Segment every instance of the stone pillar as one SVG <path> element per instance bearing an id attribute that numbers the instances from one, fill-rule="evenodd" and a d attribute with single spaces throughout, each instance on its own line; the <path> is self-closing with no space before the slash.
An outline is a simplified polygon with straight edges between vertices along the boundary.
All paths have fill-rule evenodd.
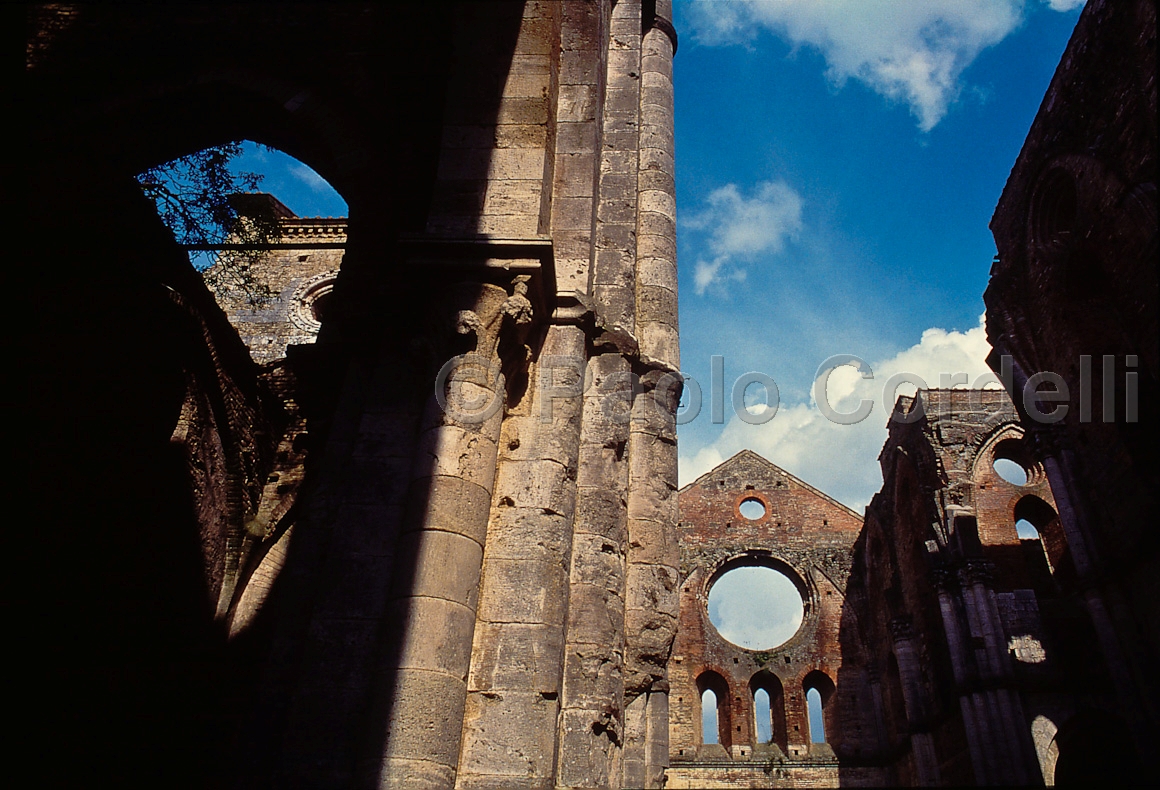
<path id="1" fill-rule="evenodd" d="M 625 561 L 629 426 L 632 391 L 628 361 L 617 353 L 594 355 L 588 363 L 588 380 L 584 394 L 570 578 L 557 767 L 558 788 L 611 787 L 619 784 L 624 705 Z"/>
<path id="2" fill-rule="evenodd" d="M 677 303 L 676 216 L 675 202 L 673 57 L 676 49 L 676 35 L 671 22 L 671 2 L 656 2 L 656 12 L 643 39 L 640 62 L 640 112 L 639 169 L 637 175 L 638 206 L 636 220 L 637 254 L 636 283 L 636 330 L 642 363 L 673 371 L 679 370 Z"/>
<path id="3" fill-rule="evenodd" d="M 456 787 L 461 788 L 552 788 L 555 784 L 556 740 L 571 557 L 586 341 L 579 326 L 550 326 L 538 360 L 535 381 L 517 412 L 506 418 L 501 433 L 498 470 L 484 556 L 479 606 L 463 726 L 463 739 Z"/>
<path id="4" fill-rule="evenodd" d="M 1035 445 L 1051 487 L 1064 533 L 1071 553 L 1087 611 L 1097 635 L 1106 665 L 1132 736 L 1141 755 L 1149 753 L 1152 747 L 1146 740 L 1146 734 L 1152 731 L 1139 697 L 1138 685 L 1134 682 L 1131 661 L 1121 642 L 1114 617 L 1095 578 L 1098 574 L 1099 559 L 1093 548 L 1084 504 L 1073 495 L 1079 489 L 1074 480 L 1075 459 L 1049 428 L 1034 432 Z M 1136 676 L 1149 672 L 1150 668 L 1136 667 Z"/>
<path id="5" fill-rule="evenodd" d="M 983 785 L 988 782 L 987 757 L 988 753 L 983 744 L 973 706 L 968 692 L 973 664 L 968 659 L 969 646 L 960 623 L 959 614 L 949 587 L 950 582 L 947 573 L 939 571 L 935 575 L 940 611 L 955 683 L 959 691 L 959 702 L 976 782 Z"/>
<path id="6" fill-rule="evenodd" d="M 641 707 L 640 733 L 625 752 L 624 786 L 661 787 L 667 762 L 667 727 L 658 726 L 658 711 L 667 709 L 667 665 L 676 631 L 679 602 L 679 549 L 676 538 L 677 510 L 677 466 L 675 413 L 680 391 L 677 303 L 672 60 L 676 45 L 669 2 L 658 2 L 641 43 L 639 116 L 640 128 L 637 180 L 635 305 L 635 328 L 640 360 L 646 369 L 633 405 L 629 447 L 627 592 L 626 605 L 626 699 L 633 708 Z"/>
<path id="7" fill-rule="evenodd" d="M 894 620 L 890 623 L 894 655 L 897 662 L 908 723 L 910 728 L 912 751 L 918 783 L 927 786 L 940 783 L 940 773 L 932 736 L 929 731 L 928 708 L 922 681 L 919 657 L 914 645 L 910 624 L 902 620 Z"/>
<path id="8" fill-rule="evenodd" d="M 621 785 L 625 714 L 624 682 L 625 596 L 630 421 L 633 397 L 631 358 L 639 351 L 635 331 L 636 224 L 640 102 L 641 8 L 640 0 L 620 0 L 611 6 L 604 62 L 603 88 L 590 287 L 596 332 L 592 342 L 596 352 L 588 362 L 582 418 L 562 691 L 556 780 L 559 787 L 613 787 Z"/>
<path id="9" fill-rule="evenodd" d="M 393 591 L 391 632 L 383 636 L 389 652 L 382 659 L 375 718 L 386 721 L 378 783 L 384 788 L 450 788 L 455 783 L 483 551 L 487 530 L 505 388 L 498 352 L 501 329 L 529 324 L 532 310 L 522 281 L 511 298 L 500 286 L 468 282 L 451 288 L 456 332 L 474 339 L 474 350 L 446 366 L 445 404 L 432 397 L 424 414 L 399 549 L 399 566 Z"/>
<path id="10" fill-rule="evenodd" d="M 1014 681 L 1014 673 L 1007 648 L 1006 637 L 991 586 L 989 563 L 970 561 L 960 573 L 964 607 L 971 633 L 982 638 L 983 647 L 974 649 L 975 663 L 983 689 L 979 694 L 992 730 L 992 748 L 987 751 L 993 756 L 988 765 L 989 780 L 1002 783 L 1025 784 L 1033 780 L 1036 774 L 1030 769 L 1035 763 L 1034 750 L 1021 702 L 1006 686 Z"/>

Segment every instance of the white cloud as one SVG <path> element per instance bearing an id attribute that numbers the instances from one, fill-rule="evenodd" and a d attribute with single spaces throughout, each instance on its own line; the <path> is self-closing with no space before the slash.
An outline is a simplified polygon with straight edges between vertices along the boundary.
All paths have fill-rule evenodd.
<path id="1" fill-rule="evenodd" d="M 919 376 L 929 387 L 997 386 L 997 380 L 984 363 L 990 349 L 981 317 L 979 325 L 965 332 L 927 329 L 918 343 L 888 359 L 869 362 L 875 377 L 871 380 L 862 379 L 851 365 L 835 369 L 827 387 L 831 407 L 842 414 L 855 411 L 861 399 L 871 399 L 875 405 L 867 418 L 851 426 L 830 422 L 819 410 L 815 402 L 782 404 L 774 417 L 763 425 L 750 425 L 732 415 L 718 437 L 708 445 L 681 451 L 679 459 L 679 476 L 682 487 L 741 450 L 749 448 L 831 496 L 860 511 L 882 484 L 877 457 L 887 437 L 886 426 L 894 399 L 883 394 L 885 384 L 895 374 L 905 372 Z M 904 383 L 897 391 L 898 395 L 913 394 L 915 387 Z M 696 419 L 709 419 L 707 408 Z M 725 382 L 727 397 L 733 382 Z M 750 408 L 755 415 L 763 410 Z"/>
<path id="2" fill-rule="evenodd" d="M 729 280 L 743 282 L 747 277 L 747 270 L 733 267 L 727 267 L 729 260 L 728 256 L 721 256 L 710 262 L 699 260 L 695 263 L 694 279 L 695 291 L 699 296 L 712 284 Z M 724 266 L 725 271 L 721 272 Z"/>
<path id="3" fill-rule="evenodd" d="M 299 164 L 297 165 L 292 165 L 289 169 L 290 174 L 295 178 L 304 183 L 313 190 L 317 192 L 326 192 L 331 190 L 332 188 L 328 182 L 312 169 L 304 165 Z"/>
<path id="4" fill-rule="evenodd" d="M 839 88 L 850 78 L 858 79 L 886 98 L 907 103 L 923 131 L 930 131 L 944 116 L 960 90 L 959 79 L 966 68 L 985 49 L 996 44 L 1019 27 L 1024 19 L 1026 0 L 749 0 L 745 2 L 700 1 L 688 9 L 694 36 L 699 42 L 711 45 L 748 43 L 763 27 L 784 37 L 796 46 L 807 45 L 820 51 L 827 63 L 827 77 Z M 1083 0 L 1045 0 L 1052 9 L 1065 12 L 1082 5 Z"/>
<path id="5" fill-rule="evenodd" d="M 752 257 L 762 253 L 776 254 L 782 251 L 786 240 L 795 236 L 802 228 L 802 197 L 783 181 L 757 183 L 751 198 L 743 196 L 736 184 L 728 184 L 713 191 L 706 197 L 704 209 L 683 221 L 684 227 L 708 233 L 708 247 L 715 256 L 712 261 L 696 262 L 694 281 L 696 293 L 701 296 L 710 285 L 730 281 L 745 281 L 746 271 L 738 266 L 735 259 Z"/>

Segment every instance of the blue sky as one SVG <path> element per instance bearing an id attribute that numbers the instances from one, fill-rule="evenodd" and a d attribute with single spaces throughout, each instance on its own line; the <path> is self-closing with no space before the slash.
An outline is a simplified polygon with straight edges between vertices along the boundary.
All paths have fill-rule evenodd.
<path id="1" fill-rule="evenodd" d="M 964 373 L 972 385 L 985 381 L 982 295 L 995 249 L 987 224 L 1082 7 L 1073 0 L 851 0 L 827 2 L 816 0 L 686 0 L 674 6 L 681 46 L 675 60 L 677 176 L 682 368 L 701 382 L 705 408 L 679 431 L 681 483 L 686 484 L 741 449 L 750 448 L 860 511 L 881 484 L 876 458 L 886 436 L 883 383 L 894 372 L 909 371 L 936 387 L 942 374 Z M 819 365 L 834 354 L 854 354 L 872 365 L 874 381 L 859 381 L 853 367 L 839 367 L 829 382 L 830 403 L 844 412 L 866 397 L 876 402 L 868 419 L 856 425 L 834 425 L 820 415 L 809 394 Z M 779 411 L 764 425 L 747 424 L 734 416 L 728 402 L 734 380 L 749 370 L 771 375 L 780 393 Z M 725 424 L 710 421 L 710 357 L 724 356 Z M 761 414 L 761 388 L 754 384 L 748 391 L 752 411 Z"/>
<path id="2" fill-rule="evenodd" d="M 312 169 L 296 159 L 280 151 L 245 142 L 243 146 L 243 155 L 237 159 L 233 165 L 234 170 L 260 173 L 264 176 L 259 189 L 274 195 L 300 217 L 347 217 L 348 208 L 346 203 L 330 184 Z"/>
<path id="3" fill-rule="evenodd" d="M 876 457 L 886 437 L 883 383 L 894 373 L 908 371 L 937 387 L 941 374 L 965 373 L 969 384 L 986 382 L 982 295 L 995 249 L 987 224 L 1083 4 L 1073 0 L 678 0 L 673 11 L 681 42 L 675 61 L 677 181 L 682 367 L 702 385 L 703 409 L 678 431 L 682 486 L 742 449 L 750 448 L 860 512 L 881 483 Z M 285 154 L 248 144 L 237 168 L 265 173 L 263 186 L 301 216 L 344 216 L 347 205 L 314 171 Z M 876 402 L 870 416 L 856 425 L 835 425 L 821 416 L 810 393 L 818 366 L 834 354 L 854 354 L 871 365 L 874 380 L 860 380 L 852 367 L 840 367 L 829 380 L 829 400 L 837 410 L 851 410 L 862 397 Z M 770 375 L 779 390 L 778 412 L 761 426 L 738 420 L 729 404 L 733 382 L 749 370 Z M 725 422 L 710 421 L 711 356 L 724 357 Z M 761 386 L 747 390 L 751 410 L 763 417 Z"/>

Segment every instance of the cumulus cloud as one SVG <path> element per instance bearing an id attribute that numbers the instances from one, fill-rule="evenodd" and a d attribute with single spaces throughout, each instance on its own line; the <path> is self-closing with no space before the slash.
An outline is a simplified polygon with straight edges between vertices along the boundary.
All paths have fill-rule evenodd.
<path id="1" fill-rule="evenodd" d="M 889 99 L 908 104 L 923 132 L 931 130 L 944 116 L 960 90 L 959 78 L 983 49 L 995 45 L 1019 27 L 1025 17 L 1025 0 L 768 0 L 738 1 L 702 0 L 688 9 L 694 36 L 699 42 L 711 45 L 748 43 L 762 27 L 772 31 L 798 46 L 809 46 L 821 52 L 827 64 L 827 77 L 839 88 L 852 77 Z M 1069 11 L 1083 4 L 1083 0 L 1044 0 L 1055 11 Z"/>
<path id="2" fill-rule="evenodd" d="M 712 285 L 730 281 L 745 281 L 747 271 L 738 265 L 737 259 L 750 259 L 762 253 L 775 254 L 781 252 L 787 239 L 793 238 L 802 228 L 802 197 L 783 181 L 757 183 L 751 197 L 744 196 L 736 184 L 731 183 L 712 191 L 705 200 L 704 208 L 683 221 L 684 227 L 707 234 L 707 247 L 715 255 L 711 261 L 698 260 L 695 266 L 694 285 L 699 296 Z"/>
<path id="3" fill-rule="evenodd" d="M 841 366 L 832 373 L 827 389 L 829 403 L 837 413 L 853 413 L 864 398 L 873 401 L 873 409 L 865 419 L 852 425 L 835 424 L 825 417 L 812 397 L 808 403 L 783 403 L 771 420 L 761 425 L 749 424 L 732 415 L 717 439 L 707 445 L 682 452 L 679 458 L 680 485 L 687 484 L 741 450 L 750 449 L 860 512 L 882 484 L 877 457 L 887 437 L 886 426 L 896 395 L 912 395 L 916 385 L 903 382 L 894 394 L 883 392 L 890 378 L 904 372 L 918 377 L 929 387 L 998 387 L 998 381 L 984 362 L 990 350 L 981 316 L 979 325 L 965 332 L 928 328 L 918 343 L 887 359 L 869 362 L 874 379 L 863 379 L 852 366 Z M 749 408 L 756 416 L 765 410 L 762 405 Z M 733 382 L 725 382 L 727 399 Z M 696 419 L 708 419 L 707 410 Z"/>

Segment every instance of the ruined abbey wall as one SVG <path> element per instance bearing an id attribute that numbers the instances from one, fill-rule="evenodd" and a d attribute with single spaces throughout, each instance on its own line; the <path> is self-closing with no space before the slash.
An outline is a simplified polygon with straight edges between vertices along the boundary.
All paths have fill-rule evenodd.
<path id="1" fill-rule="evenodd" d="M 53 513 L 58 578 L 70 580 L 41 603 L 61 627 L 60 645 L 82 642 L 85 658 L 65 670 L 58 657 L 42 665 L 69 724 L 65 739 L 103 776 L 165 784 L 174 764 L 189 765 L 189 782 L 244 787 L 659 787 L 668 752 L 668 660 L 677 620 L 675 403 L 678 393 L 671 61 L 677 43 L 667 3 L 616 2 L 517 2 L 439 6 L 35 7 L 29 10 L 29 92 L 37 160 L 47 163 L 30 193 L 35 299 L 67 309 L 67 320 L 38 324 L 43 398 L 29 413 L 40 437 L 33 464 L 40 496 L 76 464 L 92 470 Z M 216 282 L 222 310 L 135 190 L 135 173 L 207 145 L 243 138 L 277 146 L 323 174 L 351 206 L 346 222 L 282 217 L 284 236 L 255 272 L 271 292 L 257 302 Z M 95 334 L 105 349 L 69 367 L 50 352 Z M 119 440 L 93 450 L 70 441 L 95 424 Z M 86 410 L 66 401 L 77 391 L 91 392 Z M 189 319 L 165 311 L 166 299 L 186 306 Z M 163 546 L 141 542 L 158 530 Z"/>
<path id="2" fill-rule="evenodd" d="M 1152 524 L 1160 473 L 1152 443 L 1160 401 L 1157 257 L 1157 158 L 1156 7 L 1153 2 L 1088 2 L 1004 189 L 991 224 L 998 251 L 986 293 L 988 337 L 994 350 L 989 362 L 1004 381 L 1033 440 L 1031 452 L 1051 483 L 1086 609 L 1096 631 L 1091 640 L 1113 686 L 1131 760 L 1144 760 L 1160 727 L 1160 698 L 1151 669 L 1160 659 L 1160 623 L 1152 602 L 1160 592 L 1160 548 Z M 1074 721 L 1077 731 L 1091 732 L 1107 714 Z M 1035 390 L 1058 390 L 1055 401 L 1036 402 Z"/>
<path id="3" fill-rule="evenodd" d="M 862 668 L 859 626 L 844 602 L 854 543 L 862 527 L 860 516 L 750 451 L 743 451 L 681 490 L 678 534 L 681 550 L 680 626 L 670 665 L 670 787 L 773 787 L 800 784 L 881 784 L 887 776 L 871 766 L 859 765 L 862 752 L 871 753 L 876 740 L 869 679 Z M 747 649 L 727 641 L 708 619 L 708 593 L 713 583 L 730 568 L 770 567 L 788 576 L 798 588 L 805 608 L 800 628 L 785 643 L 768 650 Z M 822 695 L 825 742 L 812 743 L 806 704 L 806 691 L 817 687 Z M 760 687 L 771 697 L 771 740 L 762 741 L 756 733 L 755 694 Z M 702 693 L 708 689 L 716 694 L 718 731 L 709 738 L 702 730 Z M 760 503 L 765 512 L 757 518 L 746 518 L 738 508 L 745 501 Z"/>
<path id="4" fill-rule="evenodd" d="M 510 788 L 1138 782 L 1157 733 L 1157 544 L 1151 525 L 1159 483 L 1148 431 L 1157 412 L 1155 4 L 1089 1 L 991 222 L 999 252 L 986 297 L 993 366 L 1010 393 L 925 390 L 896 404 L 881 461 L 885 484 L 862 518 L 763 459 L 744 452 L 677 493 L 674 409 L 679 398 L 672 63 L 677 43 L 667 0 L 516 1 L 443 5 L 55 4 L 22 8 L 28 63 L 18 94 L 25 123 L 21 273 L 30 283 L 19 420 L 35 548 L 17 609 L 40 628 L 28 661 L 32 736 L 47 745 L 42 783 L 75 782 L 79 771 L 127 786 Z M 351 208 L 347 219 L 280 217 L 284 235 L 254 271 L 269 292 L 206 285 L 139 189 L 136 174 L 185 154 L 239 138 L 274 145 L 310 165 L 338 190 Z M 751 651 L 726 642 L 707 619 L 706 596 L 719 573 L 745 563 L 780 567 L 797 579 L 806 612 L 800 632 L 773 650 Z M 1066 415 L 1024 394 L 1038 372 L 1057 372 L 1072 394 Z M 771 743 L 757 743 L 752 697 L 759 686 L 778 701 Z M 824 686 L 825 743 L 810 743 L 803 691 Z M 698 705 L 710 679 L 719 696 L 717 744 L 705 743 Z M 1026 482 L 1003 480 L 996 458 L 1021 466 Z M 746 498 L 762 502 L 764 517 L 740 516 Z M 1031 523 L 1039 537 L 1019 538 L 1015 522 Z"/>

